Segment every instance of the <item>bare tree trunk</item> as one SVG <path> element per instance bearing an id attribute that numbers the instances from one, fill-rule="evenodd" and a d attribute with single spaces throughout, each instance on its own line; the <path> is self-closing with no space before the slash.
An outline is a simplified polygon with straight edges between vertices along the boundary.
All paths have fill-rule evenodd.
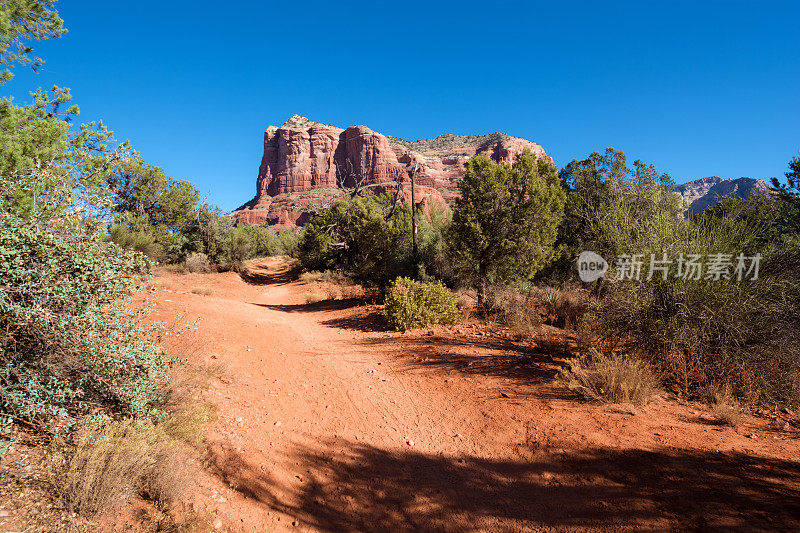
<path id="1" fill-rule="evenodd" d="M 477 305 L 478 313 L 482 315 L 485 314 L 485 304 L 486 286 L 487 270 L 483 264 L 479 265 L 477 296 Z"/>

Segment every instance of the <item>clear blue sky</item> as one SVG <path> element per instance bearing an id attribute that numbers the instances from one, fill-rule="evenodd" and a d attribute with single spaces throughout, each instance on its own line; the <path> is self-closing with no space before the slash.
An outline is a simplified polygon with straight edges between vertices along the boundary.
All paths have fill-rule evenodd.
<path id="1" fill-rule="evenodd" d="M 37 76 L 21 68 L 3 93 L 25 98 L 27 89 L 55 84 L 71 87 L 83 121 L 102 118 L 120 139 L 129 139 L 149 162 L 163 166 L 174 177 L 191 180 L 213 202 L 228 210 L 252 198 L 262 147 L 263 130 L 270 124 L 280 124 L 294 112 L 336 126 L 364 124 L 379 132 L 413 140 L 443 133 L 477 134 L 501 131 L 538 142 L 560 165 L 611 145 L 655 165 L 681 182 L 710 175 L 763 177 L 781 176 L 800 147 L 800 2 L 707 1 L 633 2 L 362 2 L 149 1 L 124 2 L 63 0 L 56 5 L 70 31 L 64 38 L 35 46 L 47 63 Z"/>

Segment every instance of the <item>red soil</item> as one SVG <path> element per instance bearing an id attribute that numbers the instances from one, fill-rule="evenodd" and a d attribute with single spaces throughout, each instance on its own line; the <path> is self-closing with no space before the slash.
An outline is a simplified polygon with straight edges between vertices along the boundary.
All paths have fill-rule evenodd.
<path id="1" fill-rule="evenodd" d="M 800 442 L 796 429 L 781 420 L 747 417 L 737 429 L 715 426 L 704 405 L 682 402 L 666 394 L 642 409 L 584 404 L 552 380 L 561 361 L 490 326 L 476 325 L 398 333 L 384 331 L 378 308 L 339 300 L 305 304 L 306 284 L 291 280 L 276 262 L 261 264 L 260 284 L 247 284 L 236 274 L 164 274 L 158 281 L 156 314 L 164 320 L 183 312 L 186 321 L 201 318 L 197 330 L 183 334 L 168 346 L 172 355 L 188 358 L 191 364 L 223 363 L 227 372 L 202 396 L 218 405 L 220 417 L 210 428 L 208 466 L 197 482 L 195 506 L 214 513 L 229 531 L 324 530 L 419 530 L 484 531 L 629 529 L 800 529 Z M 192 294 L 191 288 L 210 287 L 212 295 Z"/>

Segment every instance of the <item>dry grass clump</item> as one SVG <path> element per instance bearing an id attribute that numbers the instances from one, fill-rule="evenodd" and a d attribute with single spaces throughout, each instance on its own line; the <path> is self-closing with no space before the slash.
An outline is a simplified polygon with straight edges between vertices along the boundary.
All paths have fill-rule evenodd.
<path id="1" fill-rule="evenodd" d="M 579 323 L 588 310 L 588 298 L 585 291 L 562 291 L 556 303 L 555 312 L 557 319 L 556 326 L 570 328 L 576 328 Z"/>
<path id="2" fill-rule="evenodd" d="M 300 274 L 298 279 L 304 283 L 311 286 L 306 294 L 306 303 L 311 304 L 326 300 L 348 299 L 362 297 L 365 295 L 364 289 L 358 284 L 353 282 L 352 278 L 340 272 L 329 270 L 323 272 L 317 271 L 307 271 Z"/>
<path id="3" fill-rule="evenodd" d="M 172 287 L 171 283 L 166 279 L 154 278 L 151 282 L 152 288 L 155 290 L 170 290 Z"/>
<path id="4" fill-rule="evenodd" d="M 211 402 L 183 401 L 172 407 L 168 415 L 159 425 L 169 436 L 187 443 L 193 446 L 198 446 L 204 442 L 206 437 L 206 429 L 209 424 L 217 419 L 218 413 L 217 406 Z"/>
<path id="5" fill-rule="evenodd" d="M 742 412 L 740 408 L 732 403 L 720 402 L 711 405 L 711 412 L 715 421 L 721 425 L 724 425 L 734 427 L 738 426 L 742 418 Z"/>
<path id="6" fill-rule="evenodd" d="M 328 294 L 318 291 L 313 291 L 305 293 L 306 304 L 314 304 L 328 299 Z"/>
<path id="7" fill-rule="evenodd" d="M 537 287 L 531 290 L 532 296 L 542 304 L 548 322 L 555 326 L 563 328 L 575 328 L 586 313 L 588 309 L 588 298 L 585 291 L 581 290 L 561 290 L 551 287 Z"/>
<path id="8" fill-rule="evenodd" d="M 322 271 L 310 271 L 304 272 L 299 275 L 299 280 L 308 285 L 314 285 L 307 294 L 311 294 L 309 303 L 315 303 L 322 300 L 317 298 L 323 293 L 327 296 L 322 299 L 331 300 L 356 298 L 364 296 L 364 289 L 358 284 L 353 282 L 353 279 L 342 273 L 330 270 Z"/>
<path id="9" fill-rule="evenodd" d="M 211 264 L 207 255 L 199 252 L 188 254 L 184 262 L 184 268 L 188 271 L 194 273 L 206 273 L 211 271 Z"/>
<path id="10" fill-rule="evenodd" d="M 191 293 L 200 295 L 209 296 L 213 294 L 213 290 L 209 287 L 205 286 L 201 286 L 197 287 L 193 287 L 190 291 Z"/>
<path id="11" fill-rule="evenodd" d="M 738 406 L 733 398 L 729 388 L 712 387 L 709 394 L 710 404 L 710 411 L 715 422 L 720 425 L 735 427 L 741 423 L 743 413 L 742 409 Z"/>
<path id="12" fill-rule="evenodd" d="M 570 344 L 568 338 L 563 334 L 558 334 L 551 331 L 542 330 L 535 337 L 536 346 L 543 352 L 552 356 L 564 356 L 570 354 Z"/>
<path id="13" fill-rule="evenodd" d="M 640 360 L 620 355 L 607 355 L 594 351 L 591 357 L 570 359 L 568 368 L 561 369 L 558 377 L 563 383 L 589 400 L 605 403 L 630 403 L 636 405 L 645 405 L 659 391 L 659 381 L 648 364 Z"/>
<path id="14" fill-rule="evenodd" d="M 218 418 L 218 410 L 215 404 L 197 399 L 198 391 L 207 390 L 214 379 L 222 379 L 226 372 L 225 367 L 220 363 L 208 365 L 195 365 L 182 367 L 179 372 L 173 372 L 172 387 L 166 401 L 165 408 L 168 414 L 159 425 L 169 436 L 187 443 L 193 446 L 198 446 L 205 441 L 207 426 Z"/>
<path id="15" fill-rule="evenodd" d="M 318 282 L 322 280 L 324 273 L 317 271 L 308 271 L 300 274 L 299 276 L 299 280 L 304 283 L 308 284 Z"/>
<path id="16" fill-rule="evenodd" d="M 208 533 L 216 530 L 214 515 L 208 511 L 199 511 L 195 509 L 190 509 L 176 516 L 172 513 L 153 507 L 144 507 L 138 514 L 139 526 L 142 532 L 165 533 Z"/>
<path id="17" fill-rule="evenodd" d="M 189 481 L 187 472 L 181 463 L 180 453 L 174 440 L 169 437 L 164 430 L 150 422 L 127 419 L 108 423 L 99 429 L 89 431 L 80 438 L 77 448 L 68 464 L 62 485 L 64 503 L 69 510 L 89 515 L 115 509 L 128 498 L 138 495 L 159 503 L 168 504 L 181 498 Z"/>

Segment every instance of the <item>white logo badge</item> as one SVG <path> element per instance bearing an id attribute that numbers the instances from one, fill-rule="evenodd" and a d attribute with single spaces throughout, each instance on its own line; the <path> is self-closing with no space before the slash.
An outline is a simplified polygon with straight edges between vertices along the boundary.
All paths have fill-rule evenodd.
<path id="1" fill-rule="evenodd" d="M 578 273 L 581 280 L 586 283 L 592 282 L 603 277 L 608 269 L 609 265 L 601 256 L 594 252 L 590 251 L 583 251 L 579 256 L 577 260 Z"/>

